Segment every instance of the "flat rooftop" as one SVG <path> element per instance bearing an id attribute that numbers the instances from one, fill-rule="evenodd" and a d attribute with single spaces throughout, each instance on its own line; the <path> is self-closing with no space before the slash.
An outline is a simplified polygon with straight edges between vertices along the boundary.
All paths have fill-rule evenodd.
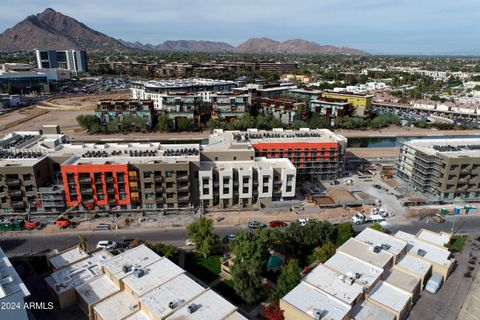
<path id="1" fill-rule="evenodd" d="M 424 277 L 429 273 L 432 267 L 432 265 L 424 260 L 420 259 L 413 255 L 406 255 L 399 261 L 397 261 L 396 266 L 397 266 L 418 275 L 423 278 Z"/>
<path id="2" fill-rule="evenodd" d="M 346 280 L 344 275 L 336 272 L 321 264 L 320 264 L 312 270 L 303 280 L 313 286 L 351 305 L 363 292 L 364 287 L 354 282 L 349 282 L 347 278 Z"/>
<path id="3" fill-rule="evenodd" d="M 130 315 L 139 309 L 139 305 L 136 298 L 130 293 L 126 291 L 122 291 L 100 302 L 94 306 L 94 311 L 100 316 L 102 320 L 116 320 L 121 319 Z"/>
<path id="4" fill-rule="evenodd" d="M 352 310 L 352 318 L 356 320 L 394 320 L 396 319 L 394 315 L 386 311 L 380 307 L 374 304 L 367 301 L 364 301 L 355 305 Z"/>
<path id="5" fill-rule="evenodd" d="M 178 309 L 171 315 L 166 318 L 168 320 L 205 320 L 222 319 L 235 312 L 237 308 L 218 294 L 211 290 L 208 290 Z M 194 311 L 191 313 L 186 309 L 190 306 L 194 307 Z"/>
<path id="6" fill-rule="evenodd" d="M 135 294 L 140 297 L 141 296 L 155 288 L 161 285 L 167 281 L 184 272 L 184 270 L 166 258 L 162 258 L 151 264 L 141 268 L 144 273 L 144 275 L 139 278 L 133 274 L 131 274 L 124 278 L 123 279 L 124 284 L 128 286 L 132 291 Z"/>
<path id="7" fill-rule="evenodd" d="M 391 253 L 396 256 L 400 254 L 406 247 L 408 243 L 405 240 L 399 239 L 386 233 L 375 230 L 371 228 L 366 228 L 356 236 L 355 239 L 359 240 L 371 246 L 382 246 L 383 250 Z"/>
<path id="8" fill-rule="evenodd" d="M 168 89 L 179 88 L 185 88 L 199 86 L 210 86 L 227 85 L 225 84 L 233 85 L 237 85 L 237 83 L 232 81 L 200 78 L 187 78 L 185 79 L 174 79 L 160 80 L 138 81 L 133 81 L 132 84 L 143 85 L 144 87 L 157 88 L 161 89 L 162 88 Z"/>
<path id="9" fill-rule="evenodd" d="M 394 268 L 387 272 L 386 277 L 384 281 L 396 287 L 404 290 L 408 292 L 413 294 L 417 289 L 419 287 L 420 279 L 398 269 Z"/>
<path id="10" fill-rule="evenodd" d="M 146 313 L 141 310 L 140 310 L 136 312 L 127 317 L 122 319 L 123 320 L 152 320 Z"/>
<path id="11" fill-rule="evenodd" d="M 77 246 L 70 248 L 60 252 L 60 253 L 51 257 L 49 257 L 49 260 L 52 266 L 56 269 L 58 269 L 65 266 L 76 262 L 89 256 L 86 252 L 80 250 L 78 246 Z"/>
<path id="12" fill-rule="evenodd" d="M 92 253 L 88 258 L 79 261 L 73 264 L 58 269 L 45 279 L 49 286 L 58 293 L 61 293 L 67 290 L 74 288 L 87 282 L 102 274 L 100 266 L 101 263 L 112 256 L 112 254 L 105 250 L 101 250 Z"/>
<path id="13" fill-rule="evenodd" d="M 359 259 L 342 252 L 338 252 L 327 261 L 325 263 L 326 266 L 338 272 L 348 276 L 356 279 L 357 282 L 369 288 L 379 279 L 383 272 L 383 269 L 370 264 L 363 261 Z"/>
<path id="14" fill-rule="evenodd" d="M 254 168 L 262 170 L 273 169 L 288 169 L 295 170 L 295 167 L 288 158 L 272 158 L 258 157 L 253 160 L 239 161 L 216 161 L 208 162 L 202 161 L 200 165 L 200 171 L 208 171 L 214 169 L 219 171 L 235 169 L 241 171 L 243 170 L 248 171 L 252 170 Z"/>
<path id="15" fill-rule="evenodd" d="M 422 229 L 417 233 L 416 237 L 419 239 L 423 240 L 440 247 L 445 248 L 444 244 L 445 245 L 448 244 L 452 236 L 452 234 L 451 233 L 443 232 L 438 233 L 426 229 Z"/>
<path id="16" fill-rule="evenodd" d="M 0 300 L 4 300 L 4 297 L 6 302 L 8 298 L 11 295 L 21 292 L 22 297 L 27 297 L 31 295 L 29 291 L 18 274 L 8 258 L 0 247 L 0 280 L 1 278 L 0 287 Z"/>
<path id="17" fill-rule="evenodd" d="M 108 276 L 104 275 L 91 281 L 77 287 L 75 289 L 82 299 L 89 305 L 94 303 L 120 290 L 110 279 Z"/>
<path id="18" fill-rule="evenodd" d="M 324 311 L 324 319 L 340 320 L 345 318 L 351 309 L 350 305 L 344 303 L 316 289 L 312 286 L 305 283 L 306 282 L 302 282 L 298 285 L 285 296 L 281 299 L 284 301 L 304 313 L 307 314 L 313 318 L 316 310 L 320 310 Z"/>
<path id="19" fill-rule="evenodd" d="M 395 236 L 402 239 L 406 240 L 408 243 L 407 249 L 409 253 L 413 254 L 440 265 L 444 266 L 448 266 L 454 262 L 448 258 L 452 255 L 447 248 L 442 248 L 436 245 L 431 244 L 428 242 L 418 239 L 413 235 L 402 231 L 398 231 Z"/>
<path id="20" fill-rule="evenodd" d="M 346 254 L 357 258 L 365 262 L 373 265 L 380 268 L 384 269 L 389 263 L 393 258 L 392 254 L 380 248 L 378 253 L 374 251 L 376 244 L 370 245 L 366 243 L 355 238 L 351 238 L 336 250 L 346 253 Z"/>
<path id="21" fill-rule="evenodd" d="M 381 304 L 399 313 L 406 309 L 409 302 L 411 298 L 410 295 L 393 286 L 389 284 L 384 282 L 380 282 L 375 286 L 369 294 L 368 298 Z"/>
<path id="22" fill-rule="evenodd" d="M 225 131 L 221 129 L 216 129 L 213 134 L 209 136 L 209 142 L 212 143 L 219 141 L 229 142 L 233 144 L 238 143 L 251 143 L 253 144 L 265 142 L 288 143 L 301 142 L 310 143 L 329 142 L 333 143 L 342 142 L 346 142 L 346 138 L 340 135 L 338 135 L 327 129 L 314 129 L 302 128 L 298 130 L 285 130 L 281 128 L 277 128 L 272 130 L 260 130 L 253 128 L 246 131 Z"/>
<path id="23" fill-rule="evenodd" d="M 121 279 L 125 278 L 131 274 L 134 266 L 139 268 L 143 268 L 148 265 L 152 264 L 152 263 L 161 259 L 161 257 L 143 244 L 132 249 L 126 251 L 120 254 L 106 260 L 101 263 L 104 269 L 110 273 L 117 279 Z M 127 265 L 129 271 L 125 272 L 122 268 Z"/>
<path id="24" fill-rule="evenodd" d="M 475 158 L 480 157 L 480 138 L 460 138 L 438 139 L 423 139 L 409 140 L 403 143 L 405 145 L 423 152 L 429 155 L 443 155 L 450 158 L 473 157 Z"/>
<path id="25" fill-rule="evenodd" d="M 206 289 L 197 283 L 185 274 L 181 274 L 148 293 L 140 299 L 140 303 L 154 316 L 159 319 L 163 319 L 173 311 L 169 306 L 170 301 L 178 305 L 174 308 L 177 308 L 187 303 L 206 290 Z"/>

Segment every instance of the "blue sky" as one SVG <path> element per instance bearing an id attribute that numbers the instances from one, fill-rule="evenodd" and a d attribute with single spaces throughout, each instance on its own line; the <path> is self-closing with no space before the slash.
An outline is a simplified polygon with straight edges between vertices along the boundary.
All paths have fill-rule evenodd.
<path id="1" fill-rule="evenodd" d="M 300 38 L 324 44 L 352 47 L 380 54 L 434 54 L 457 53 L 480 54 L 480 0 L 269 0 L 74 0 L 0 0 L 0 7 L 3 14 L 0 20 L 0 33 L 31 14 L 38 13 L 49 7 L 68 15 L 105 34 L 130 41 L 157 44 L 167 40 L 185 39 L 223 41 L 236 45 L 252 37 L 266 37 L 278 40 Z"/>

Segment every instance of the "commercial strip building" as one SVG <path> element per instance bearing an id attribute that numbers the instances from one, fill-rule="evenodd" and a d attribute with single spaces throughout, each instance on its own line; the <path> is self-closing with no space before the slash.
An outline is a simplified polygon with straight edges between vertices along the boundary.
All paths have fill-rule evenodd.
<path id="1" fill-rule="evenodd" d="M 215 130 L 206 144 L 162 144 L 157 142 L 69 143 L 58 126 L 44 126 L 42 132 L 33 131 L 13 132 L 0 139 L 0 209 L 2 213 L 49 212 L 61 212 L 68 207 L 77 210 L 154 210 L 187 209 L 201 206 L 213 209 L 255 207 L 266 205 L 290 207 L 295 198 L 296 184 L 301 179 L 333 179 L 342 175 L 345 155 L 346 139 L 325 129 L 314 130 L 302 129 L 298 131 L 278 129 L 271 131 L 260 131 L 252 128 L 244 132 Z"/>
<path id="2" fill-rule="evenodd" d="M 38 69 L 44 69 L 59 68 L 69 70 L 72 74 L 76 75 L 88 72 L 87 55 L 85 50 L 77 50 L 73 49 L 65 50 L 36 49 L 35 53 Z"/>
<path id="3" fill-rule="evenodd" d="M 332 91 L 322 91 L 321 96 L 322 100 L 342 102 L 348 102 L 354 109 L 354 115 L 361 117 L 367 116 L 369 115 L 373 100 L 373 95 L 352 93 L 348 92 Z"/>
<path id="4" fill-rule="evenodd" d="M 27 308 L 24 308 L 25 298 L 29 298 L 30 293 L 3 250 L 0 247 L 0 305 L 2 306 L 1 313 L 1 319 L 11 319 L 28 320 L 29 318 L 27 314 Z"/>
<path id="5" fill-rule="evenodd" d="M 54 271 L 46 280 L 53 294 L 62 309 L 76 304 L 91 320 L 124 319 L 241 319 L 246 319 L 238 312 L 236 307 L 207 287 L 202 283 L 198 283 L 187 275 L 185 271 L 166 258 L 158 255 L 144 245 L 141 245 L 114 256 L 103 250 L 99 250 L 84 254 L 75 261 L 74 254 L 70 254 L 69 263 Z M 70 251 L 76 252 L 80 249 L 76 247 L 49 258 L 58 264 L 60 255 Z"/>
<path id="6" fill-rule="evenodd" d="M 365 320 L 404 319 L 408 316 L 409 310 L 421 294 L 424 287 L 433 272 L 441 274 L 447 280 L 455 263 L 450 253 L 442 244 L 450 240 L 451 235 L 447 233 L 437 233 L 422 229 L 415 236 L 401 231 L 394 235 L 383 233 L 367 227 L 360 234 L 344 243 L 331 258 L 323 264 L 319 264 L 302 279 L 301 283 L 280 300 L 280 306 L 284 313 L 286 320 L 299 319 Z"/>
<path id="7" fill-rule="evenodd" d="M 452 201 L 455 199 L 461 199 L 468 202 L 480 200 L 480 138 L 453 138 L 451 139 L 419 139 L 407 141 L 401 144 L 399 158 L 396 164 L 396 174 L 401 178 L 408 182 L 414 189 L 432 197 L 440 201 Z"/>

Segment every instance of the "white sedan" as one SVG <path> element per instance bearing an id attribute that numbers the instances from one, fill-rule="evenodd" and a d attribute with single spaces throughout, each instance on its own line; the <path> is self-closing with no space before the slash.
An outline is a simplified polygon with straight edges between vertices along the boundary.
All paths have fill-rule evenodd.
<path id="1" fill-rule="evenodd" d="M 117 248 L 118 244 L 116 242 L 107 240 L 101 240 L 103 241 L 99 241 L 96 247 L 98 249 L 102 248 L 107 249 L 113 249 Z"/>

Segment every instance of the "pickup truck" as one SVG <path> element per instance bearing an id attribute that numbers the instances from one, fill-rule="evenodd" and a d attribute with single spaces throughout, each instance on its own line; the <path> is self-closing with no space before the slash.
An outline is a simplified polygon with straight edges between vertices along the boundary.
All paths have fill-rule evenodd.
<path id="1" fill-rule="evenodd" d="M 385 219 L 382 215 L 378 214 L 372 214 L 368 216 L 366 216 L 362 213 L 358 212 L 352 217 L 352 223 L 359 225 L 359 224 L 370 223 L 378 223 L 386 220 Z"/>

